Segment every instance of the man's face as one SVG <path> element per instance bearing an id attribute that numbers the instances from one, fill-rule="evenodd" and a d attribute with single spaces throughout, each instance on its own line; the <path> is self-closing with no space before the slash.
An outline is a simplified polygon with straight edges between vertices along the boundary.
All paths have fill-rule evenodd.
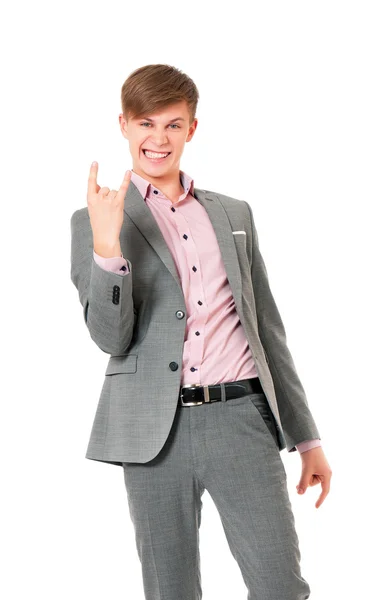
<path id="1" fill-rule="evenodd" d="M 197 127 L 197 119 L 190 125 L 187 103 L 183 101 L 166 108 L 159 112 L 147 115 L 143 118 L 125 120 L 121 113 L 119 119 L 122 134 L 129 142 L 130 151 L 133 161 L 133 170 L 144 178 L 155 177 L 163 177 L 172 173 L 179 173 L 180 158 L 184 150 L 185 143 L 191 140 Z M 154 159 L 145 155 L 144 150 L 154 151 L 158 153 L 169 153 L 166 158 Z"/>

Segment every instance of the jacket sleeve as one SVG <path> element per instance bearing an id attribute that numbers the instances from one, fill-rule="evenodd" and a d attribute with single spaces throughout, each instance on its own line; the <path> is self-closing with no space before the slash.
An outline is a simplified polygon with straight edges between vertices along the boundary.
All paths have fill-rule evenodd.
<path id="1" fill-rule="evenodd" d="M 265 351 L 268 365 L 273 381 L 280 416 L 288 452 L 296 451 L 296 445 L 306 440 L 321 439 L 320 435 L 308 405 L 304 389 L 298 376 L 287 342 L 285 329 L 270 287 L 266 267 L 260 251 L 257 232 L 252 211 L 248 203 L 244 201 L 249 209 L 252 232 L 252 251 L 251 274 L 256 306 L 259 336 Z"/>
<path id="2" fill-rule="evenodd" d="M 80 301 L 83 308 L 83 317 L 92 339 L 101 350 L 109 354 L 121 354 L 127 352 L 131 341 L 136 318 L 132 295 L 132 263 L 127 260 L 129 271 L 125 274 L 121 275 L 109 270 L 104 269 L 94 260 L 93 236 L 87 207 L 75 211 L 72 215 L 70 220 L 71 234 L 71 279 L 78 291 Z"/>

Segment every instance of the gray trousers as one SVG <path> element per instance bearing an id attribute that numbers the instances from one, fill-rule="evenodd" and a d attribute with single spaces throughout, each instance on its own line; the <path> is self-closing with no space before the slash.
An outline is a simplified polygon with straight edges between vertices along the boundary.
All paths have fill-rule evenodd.
<path id="1" fill-rule="evenodd" d="M 145 600 L 202 600 L 202 590 L 200 569 L 199 536 L 203 491 L 208 491 L 218 511 L 231 552 L 238 564 L 248 591 L 247 600 L 304 600 L 310 597 L 310 586 L 300 573 L 300 554 L 294 518 L 288 494 L 286 473 L 279 451 L 266 398 L 262 392 L 226 400 L 222 384 L 222 401 L 187 407 L 178 406 L 169 437 L 159 454 L 148 463 L 122 463 L 130 515 L 134 527 L 138 554 L 141 562 Z"/>

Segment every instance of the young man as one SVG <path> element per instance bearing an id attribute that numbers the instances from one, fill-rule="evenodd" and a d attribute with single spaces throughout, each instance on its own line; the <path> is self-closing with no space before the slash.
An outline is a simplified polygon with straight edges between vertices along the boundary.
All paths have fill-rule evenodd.
<path id="1" fill-rule="evenodd" d="M 322 483 L 322 492 L 315 506 L 321 505 L 329 491 L 331 471 L 321 447 L 320 437 L 286 342 L 285 330 L 269 286 L 266 268 L 260 252 L 252 210 L 248 202 L 194 187 L 193 179 L 179 168 L 185 144 L 192 140 L 198 121 L 195 115 L 199 95 L 193 80 L 170 65 L 148 65 L 133 72 L 122 87 L 122 114 L 118 117 L 122 134 L 128 141 L 133 163 L 118 191 L 97 185 L 97 164 L 93 162 L 89 177 L 87 207 L 78 210 L 71 216 L 71 278 L 78 290 L 85 322 L 93 341 L 110 356 L 86 455 L 90 459 L 122 466 L 147 600 L 196 600 L 202 597 L 199 550 L 202 494 L 207 489 L 219 511 L 230 549 L 240 568 L 251 600 L 298 600 L 309 598 L 310 588 L 300 571 L 300 553 L 280 450 L 301 452 L 302 470 L 298 489 Z"/>

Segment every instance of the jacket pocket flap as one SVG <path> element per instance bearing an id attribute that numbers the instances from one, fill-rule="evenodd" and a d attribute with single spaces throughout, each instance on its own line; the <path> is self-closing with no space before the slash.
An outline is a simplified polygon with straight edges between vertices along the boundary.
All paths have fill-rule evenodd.
<path id="1" fill-rule="evenodd" d="M 108 375 L 120 373 L 133 373 L 137 371 L 137 354 L 127 354 L 123 355 L 111 356 L 104 375 Z"/>

